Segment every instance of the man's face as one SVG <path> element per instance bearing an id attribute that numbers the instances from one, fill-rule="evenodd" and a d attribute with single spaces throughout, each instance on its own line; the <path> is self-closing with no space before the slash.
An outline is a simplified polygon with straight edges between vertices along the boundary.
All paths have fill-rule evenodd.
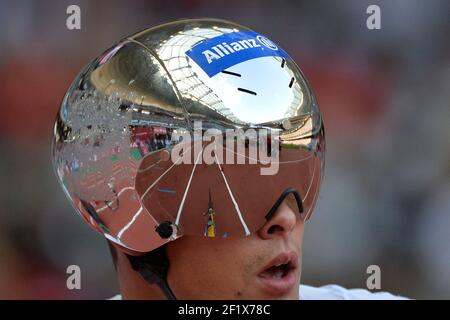
<path id="1" fill-rule="evenodd" d="M 287 204 L 283 203 L 273 217 L 256 233 L 246 238 L 207 238 L 196 236 L 185 236 L 167 244 L 167 252 L 170 263 L 168 275 L 168 283 L 177 298 L 182 299 L 298 299 L 301 270 L 301 251 L 304 228 L 304 223 L 300 218 Z"/>

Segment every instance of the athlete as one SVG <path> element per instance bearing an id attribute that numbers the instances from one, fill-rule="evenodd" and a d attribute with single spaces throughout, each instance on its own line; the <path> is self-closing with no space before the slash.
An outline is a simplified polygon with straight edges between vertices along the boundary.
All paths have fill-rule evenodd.
<path id="1" fill-rule="evenodd" d="M 387 293 L 372 293 L 362 289 L 348 290 L 338 286 L 316 288 L 300 285 L 304 228 L 314 209 L 319 192 L 324 168 L 325 133 L 321 114 L 312 91 L 299 68 L 283 49 L 263 35 L 235 23 L 213 19 L 192 19 L 172 22 L 139 32 L 119 41 L 85 67 L 74 81 L 65 95 L 55 123 L 52 156 L 57 177 L 66 195 L 85 222 L 105 237 L 110 246 L 122 293 L 115 298 L 136 299 L 391 299 L 401 298 Z M 171 138 L 170 144 L 156 144 L 155 148 L 138 151 L 133 143 L 138 132 L 159 132 Z M 209 203 L 205 227 L 204 204 Z"/>
<path id="2" fill-rule="evenodd" d="M 214 219 L 215 212 L 214 210 L 212 201 L 211 196 L 211 191 L 209 191 L 209 193 L 208 210 L 202 215 L 207 216 L 207 221 L 205 229 L 205 236 L 210 237 L 215 237 L 216 233 Z"/>

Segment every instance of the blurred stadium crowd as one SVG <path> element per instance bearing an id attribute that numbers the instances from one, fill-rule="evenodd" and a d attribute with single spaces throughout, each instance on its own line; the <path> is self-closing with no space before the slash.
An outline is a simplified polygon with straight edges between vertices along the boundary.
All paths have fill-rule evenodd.
<path id="1" fill-rule="evenodd" d="M 174 1 L 8 1 L 0 0 L 0 178 L 0 299 L 23 298 L 27 299 L 106 298 L 119 292 L 107 245 L 102 237 L 90 231 L 74 213 L 57 183 L 51 166 L 50 139 L 55 115 L 66 89 L 81 68 L 105 49 L 124 36 L 157 24 L 184 17 L 212 17 L 228 19 L 255 29 L 273 39 L 292 55 L 311 83 L 324 116 L 327 136 L 326 172 L 318 207 L 306 229 L 302 282 L 315 286 L 334 283 L 348 287 L 366 287 L 366 268 L 373 264 L 380 266 L 382 290 L 415 298 L 450 298 L 450 41 L 450 2 L 444 0 L 424 1 L 325 1 L 218 1 L 196 0 Z M 80 265 L 82 273 L 81 291 L 66 289 L 66 267 L 72 264 Z M 372 3 L 381 7 L 382 30 L 368 30 L 366 26 L 366 9 Z M 66 7 L 77 3 L 81 9 L 81 30 L 69 31 L 66 27 Z"/>

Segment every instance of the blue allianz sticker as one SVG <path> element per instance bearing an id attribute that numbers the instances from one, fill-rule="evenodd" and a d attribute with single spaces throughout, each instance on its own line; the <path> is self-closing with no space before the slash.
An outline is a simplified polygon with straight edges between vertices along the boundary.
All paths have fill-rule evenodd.
<path id="1" fill-rule="evenodd" d="M 265 37 L 253 31 L 242 31 L 238 32 L 227 33 L 201 42 L 186 52 L 186 55 L 202 68 L 209 77 L 211 77 L 224 70 L 239 63 L 256 58 L 268 56 L 278 56 L 284 58 L 289 57 L 286 53 L 274 43 Z"/>

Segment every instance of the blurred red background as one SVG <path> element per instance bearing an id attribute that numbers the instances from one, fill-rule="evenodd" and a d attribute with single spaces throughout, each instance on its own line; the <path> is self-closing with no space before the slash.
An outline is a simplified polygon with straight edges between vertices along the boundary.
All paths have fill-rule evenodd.
<path id="1" fill-rule="evenodd" d="M 65 91 L 83 66 L 120 38 L 137 31 L 163 22 L 186 17 L 212 17 L 228 19 L 253 28 L 273 39 L 292 55 L 312 85 L 324 116 L 327 135 L 327 165 L 323 188 L 316 212 L 308 227 L 305 241 L 303 283 L 314 285 L 335 283 L 349 287 L 365 287 L 366 269 L 370 264 L 380 265 L 382 272 L 382 290 L 417 298 L 450 298 L 450 251 L 447 246 L 450 241 L 450 216 L 449 184 L 450 166 L 449 124 L 450 52 L 448 42 L 450 22 L 447 15 L 450 5 L 447 1 L 280 1 L 190 1 L 150 1 L 78 1 L 82 15 L 82 30 L 67 30 L 65 23 L 68 1 L 0 1 L 0 98 L 2 102 L 0 121 L 0 171 L 2 179 L 0 197 L 0 298 L 50 299 L 77 298 L 106 298 L 117 293 L 118 287 L 105 241 L 90 231 L 75 214 L 58 186 L 51 167 L 50 144 L 54 118 Z M 71 291 L 66 288 L 66 267 L 75 263 L 82 268 L 82 289 Z M 366 9 L 369 4 L 378 4 L 382 11 L 382 30 L 366 29 Z"/>

